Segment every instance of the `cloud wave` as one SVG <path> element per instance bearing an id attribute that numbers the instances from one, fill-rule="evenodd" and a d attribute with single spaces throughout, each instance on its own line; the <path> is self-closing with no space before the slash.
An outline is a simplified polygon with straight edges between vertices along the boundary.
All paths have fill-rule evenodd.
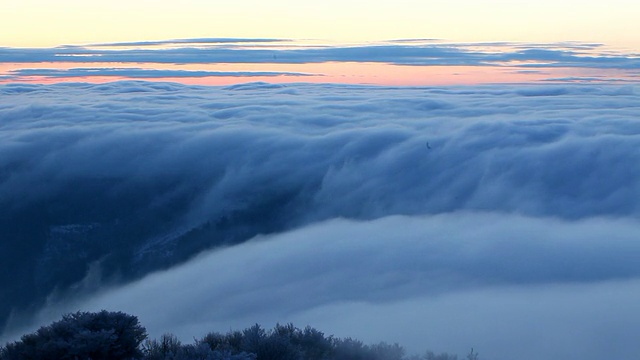
<path id="1" fill-rule="evenodd" d="M 66 307 L 44 309 L 41 321 L 76 308 L 90 310 L 115 309 L 137 314 L 155 337 L 171 329 L 186 341 L 212 330 L 224 332 L 231 328 L 243 328 L 258 321 L 264 324 L 293 321 L 320 325 L 343 336 L 356 334 L 370 341 L 390 340 L 404 343 L 416 352 L 425 350 L 424 346 L 461 353 L 470 345 L 480 349 L 485 357 L 493 359 L 532 359 L 572 356 L 594 360 L 609 356 L 631 360 L 636 353 L 637 343 L 630 334 L 635 332 L 640 306 L 640 272 L 635 261 L 640 255 L 640 244 L 635 240 L 640 234 L 640 223 L 634 220 L 591 219 L 576 221 L 481 213 L 453 213 L 426 217 L 389 217 L 367 222 L 333 220 L 276 236 L 259 237 L 248 243 L 205 254 L 181 267 L 155 274 L 122 288 L 107 290 L 102 294 Z"/>
<path id="2" fill-rule="evenodd" d="M 390 214 L 437 213 L 461 209 L 490 210 L 569 218 L 608 215 L 636 216 L 639 170 L 622 164 L 635 163 L 639 156 L 638 97 L 632 86 L 523 86 L 416 88 L 359 87 L 334 85 L 277 85 L 257 83 L 220 88 L 194 87 L 163 83 L 123 82 L 100 85 L 74 84 L 49 86 L 27 85 L 0 86 L 0 91 L 8 101 L 0 113 L 2 133 L 2 177 L 0 201 L 26 205 L 50 191 L 59 191 L 73 179 L 112 178 L 129 183 L 171 178 L 197 192 L 193 201 L 206 213 L 223 197 L 243 208 L 263 189 L 308 191 L 307 206 L 326 217 L 339 216 L 366 218 Z"/>

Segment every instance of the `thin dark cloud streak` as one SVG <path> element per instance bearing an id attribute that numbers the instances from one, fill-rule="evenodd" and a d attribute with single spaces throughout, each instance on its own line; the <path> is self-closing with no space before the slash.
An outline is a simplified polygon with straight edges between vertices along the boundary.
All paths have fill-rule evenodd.
<path id="1" fill-rule="evenodd" d="M 71 69 L 20 69 L 11 71 L 4 79 L 14 80 L 18 81 L 22 78 L 27 77 L 64 78 L 87 77 L 94 76 L 105 77 L 115 77 L 138 78 L 142 79 L 151 78 L 192 78 L 215 77 L 265 77 L 288 76 L 300 77 L 309 76 L 321 76 L 321 74 L 316 74 L 292 72 L 242 71 L 207 71 L 185 70 L 166 70 L 135 68 L 73 68 Z"/>
<path id="2" fill-rule="evenodd" d="M 637 83 L 637 80 L 631 79 L 620 78 L 608 77 L 560 77 L 556 78 L 546 78 L 539 81 L 546 82 L 551 82 L 574 83 Z"/>
<path id="3" fill-rule="evenodd" d="M 120 42 L 104 43 L 100 43 L 85 45 L 88 47 L 131 47 L 171 45 L 181 44 L 179 45 L 192 44 L 236 44 L 259 43 L 285 43 L 293 40 L 287 39 L 265 38 L 189 38 L 187 39 L 172 39 L 168 40 L 146 41 Z"/>
<path id="4" fill-rule="evenodd" d="M 506 65 L 518 67 L 568 67 L 614 69 L 640 69 L 640 57 L 636 54 L 599 54 L 592 51 L 597 46 L 586 43 L 581 49 L 580 44 L 552 43 L 545 48 L 542 44 L 522 44 L 515 48 L 513 43 L 473 44 L 419 44 L 413 45 L 402 43 L 364 45 L 358 46 L 332 46 L 301 48 L 283 48 L 279 46 L 268 48 L 210 46 L 194 47 L 193 46 L 153 49 L 122 49 L 118 50 L 94 49 L 87 46 L 56 48 L 0 48 L 0 63 L 71 62 L 81 63 L 92 62 L 182 64 L 237 63 L 294 64 L 333 62 L 374 62 L 401 65 L 428 66 L 502 66 Z M 492 51 L 475 49 L 476 45 L 494 47 Z M 191 44 L 186 39 L 184 44 Z"/>

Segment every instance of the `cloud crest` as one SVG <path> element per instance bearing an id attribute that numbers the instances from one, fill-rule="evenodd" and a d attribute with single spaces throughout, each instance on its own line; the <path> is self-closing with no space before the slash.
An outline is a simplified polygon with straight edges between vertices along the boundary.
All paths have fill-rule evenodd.
<path id="1" fill-rule="evenodd" d="M 0 185 L 0 201 L 26 204 L 47 191 L 58 191 L 70 179 L 117 178 L 129 183 L 157 178 L 175 179 L 200 189 L 193 201 L 208 213 L 221 196 L 237 204 L 250 204 L 246 187 L 308 190 L 308 207 L 324 217 L 343 216 L 366 218 L 391 214 L 437 213 L 462 209 L 481 210 L 487 209 L 536 215 L 572 218 L 605 215 L 636 216 L 640 212 L 637 203 L 639 170 L 622 164 L 634 163 L 639 157 L 638 97 L 633 87 L 543 86 L 422 88 L 406 89 L 328 85 L 276 85 L 257 83 L 221 88 L 192 87 L 162 83 L 125 82 L 102 85 L 61 84 L 54 86 L 11 85 L 0 88 L 5 98 L 13 100 L 1 109 L 3 181 Z M 47 185 L 35 191 L 34 183 Z"/>
<path id="2" fill-rule="evenodd" d="M 572 353 L 586 359 L 597 359 L 617 353 L 618 358 L 631 359 L 633 346 L 628 335 L 612 341 L 613 334 L 633 333 L 630 319 L 621 323 L 627 329 L 613 329 L 608 322 L 618 322 L 628 317 L 638 320 L 640 293 L 637 289 L 640 274 L 635 261 L 640 252 L 636 239 L 640 231 L 638 221 L 601 219 L 574 221 L 480 213 L 454 213 L 427 217 L 389 217 L 367 222 L 335 220 L 275 236 L 257 238 L 248 243 L 202 255 L 184 266 L 150 276 L 138 282 L 70 306 L 93 310 L 118 309 L 137 314 L 155 337 L 170 329 L 186 340 L 212 330 L 222 331 L 247 326 L 257 321 L 266 324 L 293 321 L 324 325 L 327 330 L 363 334 L 370 341 L 390 340 L 405 343 L 415 352 L 425 350 L 424 346 L 462 353 L 466 346 L 474 345 L 492 359 L 534 359 Z M 607 336 L 619 349 L 612 350 L 589 342 L 600 336 Z M 532 346 L 529 342 L 551 341 L 546 348 Z M 499 323 L 493 323 L 490 316 L 499 316 Z M 46 309 L 41 316 L 58 310 Z M 617 304 L 615 312 L 608 307 Z M 541 336 L 538 331 L 550 332 Z"/>

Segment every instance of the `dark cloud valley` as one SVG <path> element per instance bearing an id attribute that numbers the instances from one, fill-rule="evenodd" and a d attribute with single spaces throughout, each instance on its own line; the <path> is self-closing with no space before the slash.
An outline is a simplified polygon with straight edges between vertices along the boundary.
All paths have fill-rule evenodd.
<path id="1" fill-rule="evenodd" d="M 7 339 L 70 310 L 107 308 L 135 313 L 155 336 L 170 331 L 188 340 L 207 331 L 281 322 L 309 323 L 337 335 L 400 342 L 412 351 L 433 350 L 463 353 L 473 345 L 490 359 L 601 358 L 632 359 L 640 349 L 630 334 L 637 334 L 640 313 L 638 224 L 640 187 L 640 101 L 636 85 L 507 85 L 447 87 L 385 87 L 315 84 L 242 84 L 226 87 L 204 87 L 131 81 L 102 84 L 69 83 L 52 85 L 14 84 L 0 85 L 0 260 L 12 270 L 1 276 L 0 315 Z"/>

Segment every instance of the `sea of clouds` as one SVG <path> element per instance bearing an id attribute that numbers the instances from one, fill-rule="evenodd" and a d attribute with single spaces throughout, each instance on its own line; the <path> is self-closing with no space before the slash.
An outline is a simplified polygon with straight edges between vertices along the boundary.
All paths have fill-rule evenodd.
<path id="1" fill-rule="evenodd" d="M 290 321 L 299 326 L 311 325 L 331 334 L 356 337 L 368 342 L 397 341 L 413 353 L 428 349 L 464 354 L 473 345 L 485 359 L 602 358 L 633 359 L 640 349 L 635 335 L 640 329 L 640 242 L 640 98 L 637 86 L 539 85 L 398 88 L 317 84 L 276 85 L 256 83 L 222 87 L 198 87 L 164 83 L 120 82 L 108 84 L 0 85 L 0 202 L 4 221 L 29 204 L 43 204 L 81 182 L 115 178 L 95 186 L 94 192 L 116 194 L 123 189 L 162 189 L 137 207 L 142 211 L 175 198 L 182 198 L 180 210 L 166 216 L 165 236 L 132 250 L 143 253 L 176 235 L 231 214 L 247 214 L 236 225 L 251 241 L 207 251 L 187 262 L 124 285 L 108 286 L 84 295 L 51 302 L 33 315 L 30 328 L 53 320 L 66 311 L 112 309 L 136 314 L 154 337 L 169 331 L 188 341 L 207 332 L 242 328 L 258 322 L 266 326 Z M 10 339 L 26 328 L 8 328 L 2 338 Z"/>

